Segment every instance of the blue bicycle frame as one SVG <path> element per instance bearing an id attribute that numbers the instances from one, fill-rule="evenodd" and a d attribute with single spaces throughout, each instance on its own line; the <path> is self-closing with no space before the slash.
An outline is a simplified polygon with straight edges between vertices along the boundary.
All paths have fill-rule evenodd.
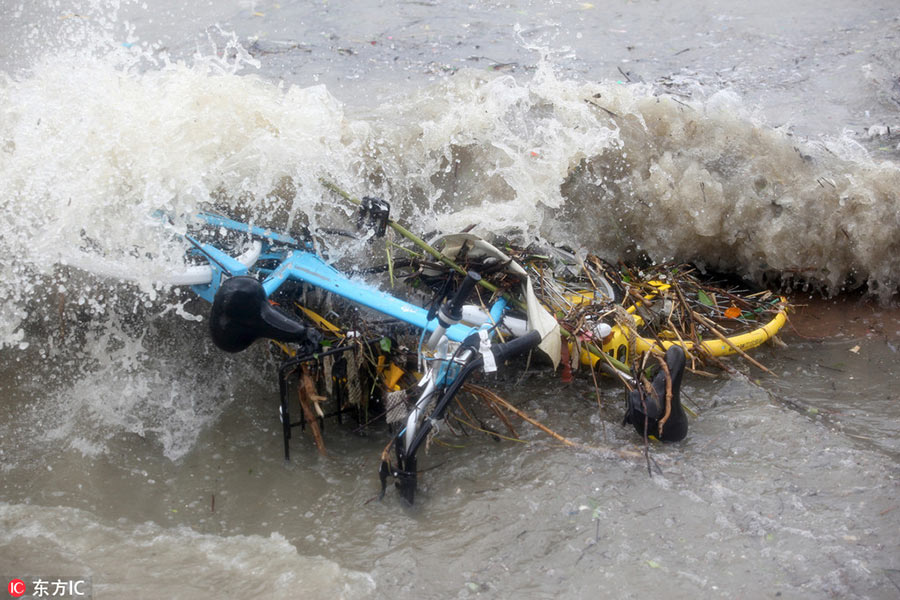
<path id="1" fill-rule="evenodd" d="M 283 285 L 290 280 L 306 283 L 428 332 L 432 334 L 439 326 L 438 318 L 429 319 L 428 310 L 400 299 L 363 282 L 351 279 L 324 261 L 314 253 L 311 244 L 301 242 L 290 236 L 209 213 L 201 213 L 197 216 L 207 224 L 246 234 L 263 241 L 257 261 L 275 260 L 280 264 L 275 270 L 255 269 L 261 274 L 265 274 L 262 285 L 268 298 Z M 188 236 L 196 251 L 207 259 L 212 270 L 211 283 L 192 286 L 193 291 L 203 299 L 212 302 L 224 276 L 234 277 L 249 274 L 252 269 L 213 245 L 202 243 Z M 446 329 L 446 335 L 452 342 L 461 342 L 477 328 L 454 324 Z M 491 311 L 492 319 L 498 323 L 506 304 L 501 298 Z"/>

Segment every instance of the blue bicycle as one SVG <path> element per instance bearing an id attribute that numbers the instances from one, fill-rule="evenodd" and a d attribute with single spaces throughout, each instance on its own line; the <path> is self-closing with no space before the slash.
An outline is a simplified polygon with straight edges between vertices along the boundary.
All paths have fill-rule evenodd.
<path id="1" fill-rule="evenodd" d="M 186 236 L 194 254 L 205 262 L 170 277 L 170 283 L 190 286 L 202 298 L 212 303 L 209 327 L 214 344 L 226 352 L 239 352 L 263 337 L 286 344 L 294 355 L 279 368 L 280 412 L 283 429 L 285 459 L 290 459 L 289 444 L 292 428 L 312 423 L 316 418 L 305 406 L 303 419 L 292 423 L 288 400 L 288 377 L 295 373 L 303 377 L 304 365 L 318 364 L 358 347 L 347 340 L 324 347 L 322 332 L 315 325 L 273 304 L 271 299 L 293 285 L 292 296 L 297 298 L 310 290 L 321 290 L 420 331 L 417 358 L 421 378 L 405 392 L 409 401 L 409 412 L 393 439 L 396 461 L 384 460 L 380 470 L 383 494 L 387 477 L 393 477 L 403 499 L 413 503 L 417 481 L 417 453 L 467 379 L 475 370 L 495 371 L 505 360 L 534 349 L 545 337 L 525 319 L 515 315 L 508 299 L 499 294 L 486 309 L 466 302 L 482 278 L 475 272 L 468 272 L 451 294 L 448 286 L 436 295 L 429 310 L 387 293 L 338 271 L 314 252 L 313 243 L 211 213 L 198 214 L 201 223 L 218 231 L 226 231 L 250 241 L 247 250 L 234 257 L 217 245 L 190 235 Z M 501 334 L 508 342 L 496 341 Z"/>

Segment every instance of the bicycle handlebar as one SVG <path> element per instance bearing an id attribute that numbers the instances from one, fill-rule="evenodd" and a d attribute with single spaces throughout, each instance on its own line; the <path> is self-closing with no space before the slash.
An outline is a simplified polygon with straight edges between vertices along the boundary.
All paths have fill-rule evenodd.
<path id="1" fill-rule="evenodd" d="M 481 279 L 480 274 L 474 271 L 468 271 L 465 278 L 455 293 L 448 306 L 448 315 L 454 322 L 458 322 L 462 315 L 462 306 L 475 286 Z"/>
<path id="2" fill-rule="evenodd" d="M 536 347 L 541 341 L 541 335 L 537 330 L 531 330 L 523 336 L 513 339 L 508 342 L 495 344 L 491 345 L 491 351 L 498 362 L 508 359 L 528 351 Z"/>

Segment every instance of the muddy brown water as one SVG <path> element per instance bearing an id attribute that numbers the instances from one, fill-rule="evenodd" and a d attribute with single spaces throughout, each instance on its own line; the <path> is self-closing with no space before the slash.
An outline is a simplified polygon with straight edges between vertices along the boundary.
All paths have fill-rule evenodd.
<path id="1" fill-rule="evenodd" d="M 0 24 L 0 199 L 0 341 L 0 576 L 91 578 L 94 598 L 588 598 L 785 598 L 896 598 L 900 593 L 900 404 L 897 391 L 900 324 L 895 308 L 900 232 L 896 64 L 900 25 L 893 2 L 629 2 L 623 3 L 239 2 L 187 6 L 164 2 L 14 3 Z M 735 374 L 688 375 L 683 390 L 695 412 L 687 441 L 650 449 L 658 468 L 650 476 L 634 431 L 621 426 L 623 391 L 604 377 L 599 395 L 585 372 L 568 385 L 546 369 L 484 378 L 483 383 L 581 447 L 568 449 L 525 424 L 517 426 L 525 443 L 450 434 L 424 456 L 417 504 L 406 508 L 392 489 L 378 502 L 378 463 L 387 432 L 327 424 L 327 458 L 303 434 L 293 441 L 293 460 L 283 462 L 273 366 L 261 346 L 227 357 L 208 343 L 203 302 L 153 281 L 185 250 L 155 230 L 147 214 L 192 214 L 209 200 L 252 218 L 327 225 L 349 213 L 318 185 L 324 176 L 355 192 L 385 195 L 398 217 L 421 233 L 477 225 L 480 233 L 559 241 L 615 259 L 690 260 L 748 278 L 779 275 L 809 289 L 867 283 L 880 303 L 800 293 L 781 347 L 767 346 L 752 353 L 772 374 L 730 358 Z"/>

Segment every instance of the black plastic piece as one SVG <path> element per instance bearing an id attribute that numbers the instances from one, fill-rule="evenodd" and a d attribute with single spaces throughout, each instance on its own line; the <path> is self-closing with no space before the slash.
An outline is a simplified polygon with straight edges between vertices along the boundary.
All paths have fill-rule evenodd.
<path id="1" fill-rule="evenodd" d="M 666 351 L 665 362 L 670 374 L 672 391 L 670 416 L 664 423 L 662 435 L 659 431 L 659 422 L 665 414 L 666 396 L 666 374 L 661 368 L 657 371 L 652 382 L 652 391 L 648 393 L 640 388 L 629 392 L 623 424 L 632 424 L 641 436 L 646 432 L 665 442 L 681 441 L 686 437 L 688 429 L 688 420 L 680 400 L 680 389 L 686 361 L 683 349 L 679 346 L 673 345 Z"/>
<path id="2" fill-rule="evenodd" d="M 540 334 L 537 330 L 533 330 L 520 337 L 511 340 L 505 343 L 493 344 L 491 348 L 497 362 L 501 362 L 505 360 L 526 352 L 538 346 L 542 339 Z"/>
<path id="3" fill-rule="evenodd" d="M 227 352 L 239 352 L 250 346 L 258 338 L 268 338 L 284 342 L 299 343 L 305 353 L 315 351 L 322 339 L 322 334 L 312 327 L 306 326 L 270 304 L 261 283 L 251 276 L 239 276 L 228 279 L 222 283 L 215 295 L 210 316 L 210 330 L 212 339 L 216 346 Z"/>
<path id="4" fill-rule="evenodd" d="M 474 271 L 469 271 L 457 290 L 450 302 L 448 308 L 448 316 L 456 322 L 461 318 L 461 310 L 463 305 L 475 286 L 481 279 L 480 274 Z"/>
<path id="5" fill-rule="evenodd" d="M 376 237 L 384 237 L 389 220 L 390 205 L 386 200 L 372 197 L 363 197 L 357 219 L 357 229 L 374 228 Z"/>

